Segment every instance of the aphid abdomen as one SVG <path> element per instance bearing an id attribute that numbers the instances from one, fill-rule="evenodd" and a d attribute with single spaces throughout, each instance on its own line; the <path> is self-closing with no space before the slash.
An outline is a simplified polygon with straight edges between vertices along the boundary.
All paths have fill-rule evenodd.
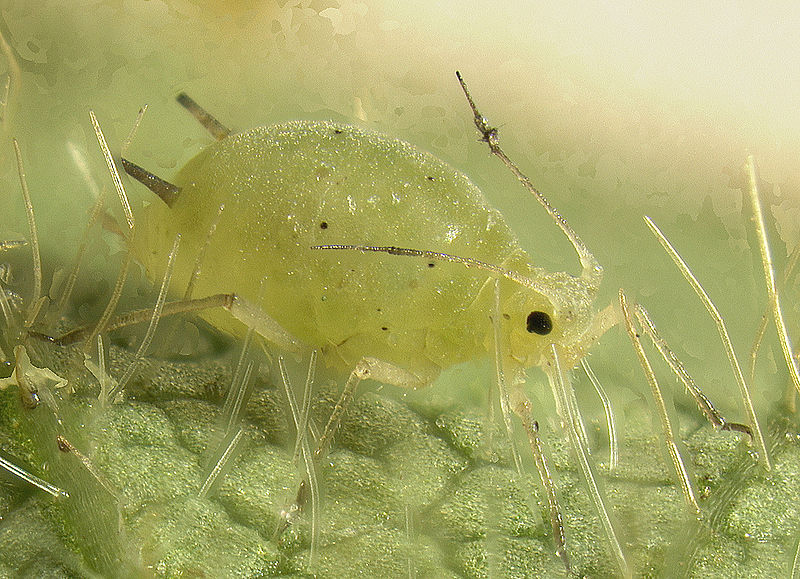
<path id="1" fill-rule="evenodd" d="M 172 209 L 155 202 L 146 221 L 151 233 L 149 247 L 164 248 L 177 231 L 183 234 L 185 248 L 200 248 L 220 203 L 225 206 L 194 292 L 198 296 L 231 291 L 255 301 L 265 277 L 263 309 L 309 346 L 331 354 L 327 361 L 349 371 L 362 356 L 372 356 L 434 377 L 441 368 L 484 354 L 490 325 L 485 272 L 424 260 L 312 250 L 312 244 L 361 243 L 425 248 L 502 264 L 514 256 L 516 261 L 528 259 L 500 214 L 488 206 L 482 194 L 465 176 L 434 157 L 406 143 L 353 127 L 325 122 L 292 122 L 239 133 L 207 147 L 181 171 L 175 183 L 183 188 Z M 185 251 L 173 277 L 177 288 L 186 285 L 195 259 L 191 249 Z M 234 334 L 241 331 L 223 311 L 207 314 L 213 324 Z M 147 268 L 163 263 L 163 256 L 148 254 Z"/>

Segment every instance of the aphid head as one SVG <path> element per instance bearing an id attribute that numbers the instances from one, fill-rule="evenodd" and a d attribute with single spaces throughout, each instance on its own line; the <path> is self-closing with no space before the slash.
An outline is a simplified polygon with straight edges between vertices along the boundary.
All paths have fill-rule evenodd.
<path id="1" fill-rule="evenodd" d="M 506 361 L 523 368 L 544 365 L 551 344 L 556 344 L 567 357 L 565 361 L 572 365 L 580 358 L 593 318 L 593 305 L 596 289 L 581 278 L 577 278 L 563 272 L 548 273 L 533 267 L 525 275 L 536 282 L 537 290 L 516 283 L 509 285 L 504 284 L 506 291 L 501 290 L 500 306 L 503 347 L 507 352 Z"/>

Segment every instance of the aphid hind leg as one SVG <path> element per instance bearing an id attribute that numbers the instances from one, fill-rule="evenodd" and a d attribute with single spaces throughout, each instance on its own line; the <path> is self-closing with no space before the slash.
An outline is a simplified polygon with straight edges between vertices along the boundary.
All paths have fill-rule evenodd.
<path id="1" fill-rule="evenodd" d="M 203 298 L 175 301 L 164 304 L 160 317 L 165 317 L 181 313 L 195 312 L 217 307 L 224 307 L 237 319 L 245 324 L 268 341 L 294 353 L 302 349 L 301 342 L 292 336 L 273 318 L 269 316 L 259 307 L 235 294 L 217 294 Z M 78 328 L 56 337 L 30 331 L 31 336 L 60 345 L 69 345 L 85 340 L 96 327 L 92 325 Z M 118 315 L 105 326 L 104 331 L 109 331 L 145 322 L 152 318 L 153 308 L 147 308 Z"/>
<path id="2" fill-rule="evenodd" d="M 356 364 L 348 378 L 325 426 L 322 434 L 318 438 L 316 448 L 313 452 L 311 459 L 317 464 L 327 456 L 334 438 L 348 409 L 352 403 L 358 386 L 362 381 L 369 379 L 403 388 L 415 389 L 427 385 L 435 379 L 436 375 L 431 375 L 422 377 L 412 373 L 396 365 L 373 357 L 362 357 Z M 274 536 L 279 536 L 291 523 L 298 513 L 302 512 L 305 508 L 309 498 L 309 480 L 303 479 L 300 484 L 293 504 L 283 511 L 283 519 L 276 530 Z"/>
<path id="3" fill-rule="evenodd" d="M 415 389 L 430 383 L 435 376 L 422 378 L 394 364 L 372 357 L 362 357 L 351 372 L 339 397 L 320 438 L 314 454 L 314 459 L 319 460 L 325 457 L 342 420 L 353 399 L 358 386 L 363 380 L 372 379 L 381 383 L 411 389 Z"/>

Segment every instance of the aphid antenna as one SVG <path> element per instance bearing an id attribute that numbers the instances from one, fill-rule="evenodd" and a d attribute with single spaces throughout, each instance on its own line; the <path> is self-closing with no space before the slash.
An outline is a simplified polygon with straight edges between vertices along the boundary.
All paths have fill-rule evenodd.
<path id="1" fill-rule="evenodd" d="M 550 354 L 545 368 L 568 439 L 577 456 L 583 477 L 587 484 L 592 501 L 599 516 L 611 548 L 622 575 L 629 578 L 631 572 L 604 503 L 600 489 L 592 468 L 582 419 L 573 390 L 569 384 L 561 366 L 561 357 L 557 343 L 550 344 Z M 534 186 L 530 180 L 500 147 L 498 132 L 479 111 L 459 71 L 456 75 L 474 116 L 474 124 L 482 136 L 481 140 L 488 145 L 491 153 L 498 157 L 527 190 L 534 196 L 569 240 L 578 255 L 582 267 L 581 278 L 589 292 L 595 294 L 602 280 L 603 268 L 563 217 Z M 585 355 L 588 346 L 620 320 L 614 307 L 610 306 L 597 315 L 581 341 L 563 352 L 565 364 L 570 368 Z M 534 447 L 529 405 L 519 403 L 517 413 L 522 419 Z M 528 283 L 495 269 L 496 273 L 530 287 Z M 542 294 L 551 296 L 552 292 L 533 287 Z M 481 265 L 477 266 L 491 271 L 498 266 L 485 268 Z M 563 527 L 560 534 L 563 540 Z"/>
<path id="2" fill-rule="evenodd" d="M 616 422 L 611 401 L 604 388 L 591 367 L 586 357 L 582 357 L 580 363 L 582 368 L 592 384 L 600 399 L 604 410 L 609 438 L 609 460 L 608 467 L 610 472 L 614 472 L 617 468 L 619 455 Z"/>
<path id="3" fill-rule="evenodd" d="M 640 335 L 634 325 L 632 316 L 624 292 L 620 288 L 619 299 L 627 332 L 639 359 L 640 364 L 651 388 L 651 392 L 657 408 L 666 447 L 676 473 L 678 482 L 684 496 L 685 502 L 694 516 L 699 517 L 701 512 L 690 476 L 679 450 L 669 414 L 657 379 L 641 342 Z"/>
<path id="4" fill-rule="evenodd" d="M 573 246 L 578 255 L 583 270 L 581 276 L 591 287 L 598 288 L 602 280 L 603 270 L 601 265 L 561 214 L 534 185 L 531 181 L 505 153 L 500 147 L 498 129 L 490 125 L 487 118 L 480 113 L 460 72 L 456 70 L 456 76 L 473 113 L 475 126 L 482 135 L 481 140 L 489 146 L 490 152 L 499 158 L 521 183 L 525 189 L 531 193 L 544 208 L 556 224 L 562 231 Z"/>
<path id="5" fill-rule="evenodd" d="M 715 429 L 739 432 L 748 435 L 749 439 L 753 441 L 752 430 L 748 425 L 727 421 L 703 392 L 685 368 L 680 360 L 658 331 L 651 317 L 644 307 L 635 303 L 634 314 L 640 326 L 649 337 L 659 353 L 676 376 L 683 384 L 687 391 L 695 400 L 700 410 L 706 417 Z"/>
<path id="6" fill-rule="evenodd" d="M 729 361 L 733 370 L 757 449 L 767 470 L 771 470 L 772 466 L 767 447 L 755 412 L 749 387 L 744 378 L 725 323 L 718 310 L 702 286 L 678 252 L 666 237 L 650 218 L 645 216 L 645 222 L 700 299 L 715 323 Z"/>
<path id="7" fill-rule="evenodd" d="M 793 355 L 793 349 L 786 325 L 780 300 L 780 296 L 776 286 L 775 274 L 758 187 L 758 181 L 754 157 L 750 154 L 747 159 L 746 167 L 749 180 L 748 192 L 754 217 L 756 233 L 758 238 L 769 302 L 781 346 L 789 372 L 796 390 L 800 393 L 800 369 L 797 361 Z"/>
<path id="8" fill-rule="evenodd" d="M 30 242 L 32 253 L 34 280 L 34 284 L 33 291 L 30 303 L 30 309 L 26 317 L 25 328 L 30 327 L 34 321 L 33 315 L 34 313 L 33 309 L 41 307 L 40 299 L 42 290 L 42 270 L 38 232 L 33 207 L 31 200 L 20 148 L 16 139 L 12 139 L 23 197 L 30 235 Z"/>
<path id="9" fill-rule="evenodd" d="M 230 134 L 232 131 L 220 123 L 214 116 L 209 113 L 184 92 L 180 92 L 176 97 L 176 101 L 182 106 L 217 140 L 222 140 Z"/>

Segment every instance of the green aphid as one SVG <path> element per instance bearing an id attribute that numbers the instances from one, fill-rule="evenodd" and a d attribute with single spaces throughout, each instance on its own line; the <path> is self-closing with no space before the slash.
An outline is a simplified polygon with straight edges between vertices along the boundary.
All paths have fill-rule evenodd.
<path id="1" fill-rule="evenodd" d="M 138 220 L 134 248 L 152 279 L 160 279 L 175 235 L 180 232 L 182 249 L 172 277 L 173 287 L 185 287 L 193 273 L 196 253 L 205 243 L 211 223 L 218 222 L 194 286 L 194 296 L 235 293 L 258 305 L 309 349 L 318 349 L 327 364 L 348 372 L 365 356 L 385 361 L 411 372 L 419 386 L 431 383 L 445 367 L 487 355 L 494 350 L 492 316 L 496 274 L 423 255 L 413 258 L 316 249 L 319 245 L 347 244 L 421 249 L 474 259 L 503 268 L 529 280 L 536 290 L 502 277 L 500 289 L 505 368 L 518 378 L 526 367 L 544 365 L 551 342 L 561 346 L 573 362 L 579 358 L 593 317 L 592 305 L 596 282 L 537 268 L 499 212 L 490 207 L 480 190 L 462 173 L 406 142 L 353 126 L 328 122 L 294 121 L 233 134 L 207 147 L 181 170 L 174 182 L 181 189 L 171 207 L 155 201 Z M 225 311 L 203 313 L 212 324 L 235 335 L 243 335 L 245 326 Z"/>
<path id="2" fill-rule="evenodd" d="M 499 148 L 496 132 L 478 112 L 459 76 L 485 142 L 542 204 L 575 247 L 584 272 L 578 277 L 537 267 L 500 214 L 465 175 L 409 143 L 354 126 L 328 122 L 294 121 L 232 134 L 183 94 L 178 98 L 218 139 L 181 169 L 172 186 L 125 160 L 126 170 L 160 194 L 165 202 L 155 201 L 137 219 L 132 248 L 153 279 L 161 277 L 176 234 L 182 235 L 181 247 L 172 276 L 172 288 L 184 288 L 192 281 L 194 297 L 228 294 L 255 305 L 265 339 L 318 352 L 327 365 L 351 374 L 341 399 L 349 400 L 358 381 L 369 377 L 385 383 L 414 388 L 428 385 L 449 366 L 489 355 L 499 364 L 501 403 L 510 436 L 512 411 L 521 418 L 547 493 L 556 550 L 569 568 L 560 511 L 524 386 L 526 368 L 543 367 L 556 393 L 557 406 L 571 433 L 578 428 L 564 376 L 618 317 L 610 307 L 596 316 L 593 305 L 603 269 L 564 220 Z M 255 320 L 250 307 L 245 317 L 218 308 L 200 314 L 217 327 L 240 337 Z M 339 404 L 320 440 L 316 456 L 324 454 L 347 404 Z M 570 435 L 579 455 L 588 456 L 584 443 Z M 205 251 L 200 270 L 196 269 L 197 255 Z"/>

